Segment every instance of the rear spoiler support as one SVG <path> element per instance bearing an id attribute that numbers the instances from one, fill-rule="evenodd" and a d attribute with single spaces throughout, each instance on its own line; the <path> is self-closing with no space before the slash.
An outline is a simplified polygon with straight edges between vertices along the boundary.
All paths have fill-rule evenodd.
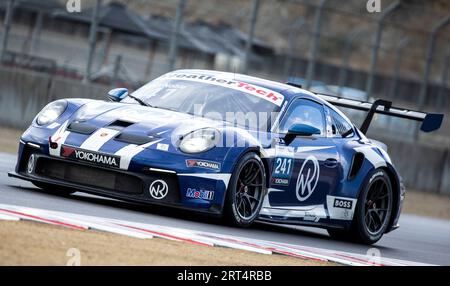
<path id="1" fill-rule="evenodd" d="M 336 106 L 369 112 L 360 128 L 362 133 L 366 134 L 373 119 L 375 113 L 421 122 L 420 130 L 424 132 L 431 132 L 439 129 L 443 120 L 443 114 L 432 113 L 428 113 L 400 108 L 396 107 L 392 107 L 392 102 L 385 100 L 379 99 L 372 103 L 335 96 L 322 94 L 318 94 L 323 99 Z"/>

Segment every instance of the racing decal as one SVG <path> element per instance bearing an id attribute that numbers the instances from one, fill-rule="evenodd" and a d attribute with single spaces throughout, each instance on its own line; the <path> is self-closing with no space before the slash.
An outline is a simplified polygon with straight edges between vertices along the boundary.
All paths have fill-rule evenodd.
<path id="1" fill-rule="evenodd" d="M 118 134 L 121 131 L 105 128 L 100 128 L 81 144 L 80 148 L 83 149 L 93 151 L 97 151 L 108 141 Z"/>
<path id="2" fill-rule="evenodd" d="M 352 220 L 353 218 L 355 207 L 356 207 L 357 199 L 350 198 L 346 197 L 339 197 L 327 195 L 327 207 L 330 219 L 345 220 Z"/>
<path id="3" fill-rule="evenodd" d="M 61 151 L 60 156 L 63 157 L 96 164 L 104 166 L 111 167 L 119 168 L 120 164 L 120 157 L 101 153 L 96 152 L 77 148 L 65 145 L 61 145 Z"/>
<path id="4" fill-rule="evenodd" d="M 186 197 L 190 198 L 199 199 L 209 200 L 213 200 L 214 196 L 214 191 L 212 191 L 201 189 L 198 190 L 194 188 L 188 188 L 186 192 Z"/>
<path id="5" fill-rule="evenodd" d="M 384 167 L 387 165 L 385 159 L 371 146 L 362 146 L 364 147 L 360 147 L 354 148 L 355 151 L 363 153 L 365 157 L 374 167 L 375 168 Z"/>
<path id="6" fill-rule="evenodd" d="M 291 176 L 294 163 L 294 158 L 278 157 L 274 159 L 274 167 L 273 169 L 271 182 L 274 184 L 283 185 L 289 185 L 289 183 Z"/>
<path id="7" fill-rule="evenodd" d="M 35 166 L 35 156 L 36 155 L 32 154 L 31 155 L 29 158 L 27 166 L 27 172 L 28 174 L 32 174 L 34 172 Z"/>
<path id="8" fill-rule="evenodd" d="M 350 200 L 340 199 L 335 198 L 333 206 L 336 208 L 352 209 L 353 201 Z"/>
<path id="9" fill-rule="evenodd" d="M 281 185 L 285 186 L 289 185 L 290 179 L 286 178 L 285 179 L 283 178 L 276 178 L 272 177 L 271 182 L 273 184 L 277 185 Z"/>
<path id="10" fill-rule="evenodd" d="M 169 145 L 168 144 L 158 143 L 156 147 L 157 150 L 168 151 L 169 147 Z"/>
<path id="11" fill-rule="evenodd" d="M 152 182 L 149 188 L 149 193 L 152 198 L 159 200 L 163 199 L 168 193 L 168 186 L 166 182 L 158 179 Z"/>
<path id="12" fill-rule="evenodd" d="M 226 75 L 207 75 L 198 74 L 190 73 L 172 72 L 162 76 L 158 79 L 166 79 L 183 80 L 203 83 L 216 85 L 236 90 L 242 92 L 244 92 L 271 102 L 279 106 L 283 103 L 284 99 L 283 95 L 279 93 L 263 87 L 236 80 L 230 78 L 226 78 Z"/>
<path id="13" fill-rule="evenodd" d="M 133 157 L 147 148 L 159 142 L 164 139 L 160 139 L 155 141 L 154 141 L 141 145 L 132 144 L 128 145 L 117 151 L 114 155 L 119 156 L 120 156 L 121 159 L 120 164 L 120 169 L 122 169 L 127 170 L 131 161 Z"/>
<path id="14" fill-rule="evenodd" d="M 302 202 L 308 199 L 312 194 L 317 186 L 320 174 L 320 166 L 318 161 L 316 157 L 310 154 L 304 161 L 300 169 L 299 174 L 296 185 L 296 195 L 298 200 Z"/>
<path id="15" fill-rule="evenodd" d="M 218 162 L 202 160 L 192 159 L 187 159 L 186 162 L 186 166 L 189 167 L 195 167 L 208 169 L 215 170 L 220 170 L 221 168 L 221 164 Z"/>

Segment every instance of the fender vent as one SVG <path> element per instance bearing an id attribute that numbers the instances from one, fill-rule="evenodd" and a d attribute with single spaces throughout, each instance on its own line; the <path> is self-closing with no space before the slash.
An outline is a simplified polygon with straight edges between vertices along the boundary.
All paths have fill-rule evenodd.
<path id="1" fill-rule="evenodd" d="M 364 154 L 360 153 L 355 153 L 352 160 L 352 163 L 348 177 L 349 180 L 351 180 L 355 178 L 361 168 L 364 161 Z"/>

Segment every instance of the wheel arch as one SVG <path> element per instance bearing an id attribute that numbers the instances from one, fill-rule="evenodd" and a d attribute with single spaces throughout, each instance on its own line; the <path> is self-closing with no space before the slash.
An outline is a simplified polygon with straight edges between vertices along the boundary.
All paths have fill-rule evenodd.
<path id="1" fill-rule="evenodd" d="M 399 178 L 397 173 L 393 167 L 389 165 L 385 167 L 380 168 L 382 169 L 386 172 L 389 177 L 391 183 L 393 194 L 393 202 L 392 206 L 393 206 L 388 226 L 385 232 L 386 233 L 392 230 L 394 225 L 394 223 L 398 217 L 400 212 L 401 192 L 401 186 Z"/>
<path id="2" fill-rule="evenodd" d="M 252 146 L 247 148 L 239 154 L 233 163 L 231 174 L 234 174 L 238 162 L 245 156 L 250 153 L 254 153 L 259 156 L 263 164 L 266 178 L 266 186 L 268 186 L 269 174 L 270 176 L 269 168 L 269 164 L 267 159 L 262 156 L 262 152 L 260 147 L 256 146 Z M 224 196 L 228 192 L 228 188 L 227 188 L 225 193 Z"/>

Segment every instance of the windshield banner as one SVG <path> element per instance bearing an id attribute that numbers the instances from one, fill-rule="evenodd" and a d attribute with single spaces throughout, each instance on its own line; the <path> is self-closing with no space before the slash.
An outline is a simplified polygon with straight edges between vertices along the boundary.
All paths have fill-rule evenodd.
<path id="1" fill-rule="evenodd" d="M 225 75 L 220 75 L 221 77 L 214 76 L 210 75 L 198 74 L 182 72 L 173 72 L 162 76 L 157 79 L 160 80 L 165 79 L 184 80 L 203 83 L 216 85 L 228 88 L 247 93 L 252 95 L 266 100 L 280 107 L 284 99 L 283 95 L 279 93 L 266 88 L 236 80 L 229 78 Z"/>

